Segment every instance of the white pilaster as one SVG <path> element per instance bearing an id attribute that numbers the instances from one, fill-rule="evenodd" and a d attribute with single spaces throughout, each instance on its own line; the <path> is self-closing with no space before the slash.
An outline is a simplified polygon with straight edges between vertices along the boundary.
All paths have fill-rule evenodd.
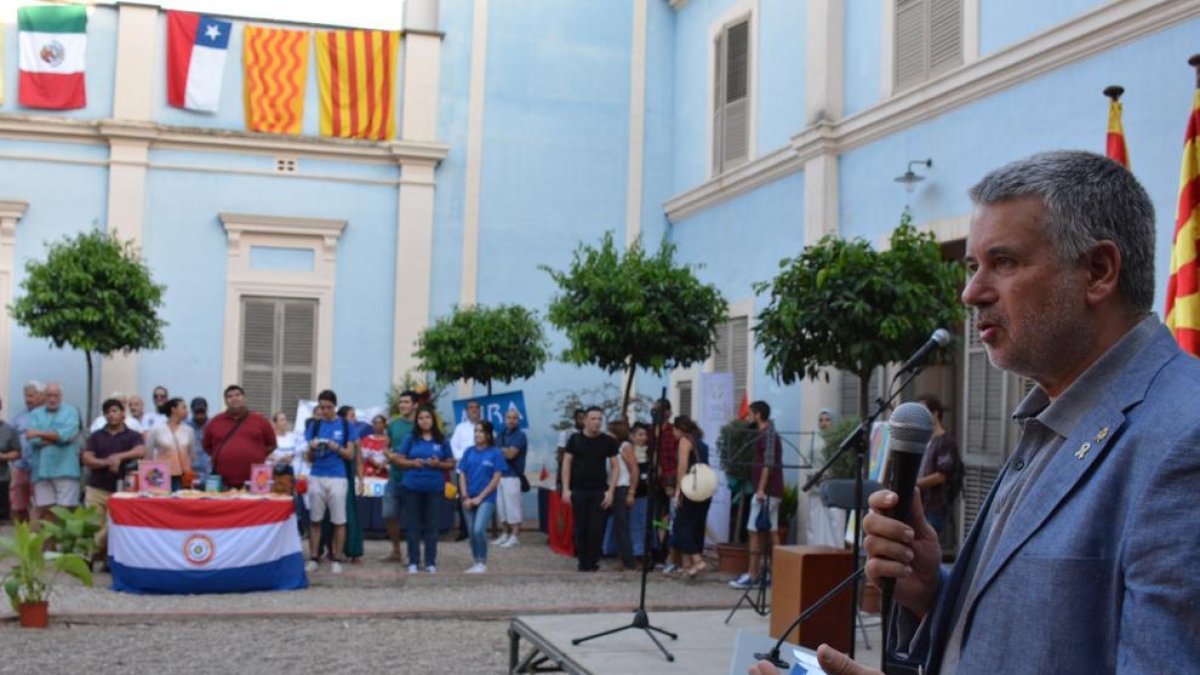
<path id="1" fill-rule="evenodd" d="M 807 126 L 824 121 L 834 121 L 840 119 L 843 113 L 844 14 L 843 0 L 809 0 L 805 41 L 805 120 Z"/>
<path id="2" fill-rule="evenodd" d="M 151 121 L 153 114 L 153 94 L 156 88 L 151 84 L 161 77 L 156 56 L 158 33 L 157 24 L 159 9 L 156 5 L 144 5 L 119 3 L 113 110 L 113 117 L 120 120 L 137 121 Z"/>
<path id="3" fill-rule="evenodd" d="M 15 263 L 15 241 L 16 225 L 23 216 L 28 206 L 27 202 L 15 201 L 0 201 L 0 392 L 9 392 L 11 366 L 11 320 L 9 308 L 13 300 L 13 294 Z"/>
<path id="4" fill-rule="evenodd" d="M 477 299 L 480 202 L 484 113 L 488 31 L 488 18 L 489 0 L 475 0 L 472 36 L 468 101 L 468 121 L 465 193 L 461 263 L 460 294 L 460 306 L 474 305 Z"/>
<path id="5" fill-rule="evenodd" d="M 401 174 L 398 192 L 396 260 L 397 266 L 394 283 L 392 383 L 401 383 L 406 372 L 414 368 L 416 362 L 412 355 L 418 335 L 428 324 L 431 306 L 435 176 L 435 168 L 440 158 L 421 159 L 403 156 L 400 160 Z M 403 141 L 432 141 L 436 136 L 442 36 L 433 31 L 437 25 L 436 0 L 421 0 L 406 5 L 406 28 L 422 31 L 405 33 L 403 111 L 400 130 Z"/>
<path id="6" fill-rule="evenodd" d="M 631 55 L 630 94 L 626 218 L 626 244 L 631 245 L 641 234 L 641 213 L 643 192 L 646 79 L 648 0 L 634 0 Z"/>

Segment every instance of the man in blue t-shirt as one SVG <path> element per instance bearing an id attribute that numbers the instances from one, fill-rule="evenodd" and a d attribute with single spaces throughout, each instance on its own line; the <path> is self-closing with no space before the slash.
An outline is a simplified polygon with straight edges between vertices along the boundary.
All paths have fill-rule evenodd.
<path id="1" fill-rule="evenodd" d="M 311 465 L 308 487 L 311 514 L 310 547 L 312 559 L 306 564 L 306 572 L 316 572 L 319 566 L 320 527 L 327 509 L 334 529 L 332 572 L 337 575 L 342 572 L 341 562 L 335 558 L 344 550 L 346 535 L 348 480 L 344 461 L 354 459 L 353 442 L 357 440 L 355 428 L 336 415 L 337 397 L 333 390 L 324 390 L 319 394 L 315 417 L 306 425 L 305 438 L 307 445 L 304 457 Z"/>
<path id="2" fill-rule="evenodd" d="M 513 547 L 519 544 L 518 536 L 523 518 L 521 477 L 524 475 L 528 445 L 525 433 L 520 428 L 520 413 L 514 408 L 507 412 L 505 426 L 496 439 L 507 461 L 500 480 L 498 503 L 498 516 L 504 530 L 494 544 L 501 547 Z"/>

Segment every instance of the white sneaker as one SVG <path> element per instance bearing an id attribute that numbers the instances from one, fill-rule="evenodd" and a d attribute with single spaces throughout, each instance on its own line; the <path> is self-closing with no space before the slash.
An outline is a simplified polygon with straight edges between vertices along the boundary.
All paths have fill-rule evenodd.
<path id="1" fill-rule="evenodd" d="M 319 570 L 319 565 L 318 561 L 309 559 L 305 566 L 305 571 L 308 573 L 314 573 Z"/>
<path id="2" fill-rule="evenodd" d="M 519 546 L 520 543 L 518 537 L 514 535 L 508 537 L 508 539 L 499 546 L 505 548 L 509 548 Z"/>
<path id="3" fill-rule="evenodd" d="M 436 566 L 432 565 L 428 565 L 430 566 L 427 566 L 425 571 L 429 574 L 436 574 L 437 570 Z"/>
<path id="4" fill-rule="evenodd" d="M 498 546 L 503 546 L 508 539 L 509 539 L 509 535 L 507 533 L 503 533 L 490 543 L 493 545 Z"/>
<path id="5" fill-rule="evenodd" d="M 417 574 L 419 571 L 418 565 L 414 564 L 409 564 L 406 571 L 410 574 Z"/>
<path id="6" fill-rule="evenodd" d="M 478 574 L 482 573 L 486 571 L 486 565 L 476 562 L 476 563 L 466 570 L 465 569 L 465 574 Z"/>
<path id="7" fill-rule="evenodd" d="M 337 561 L 333 561 L 331 568 L 333 574 L 340 574 L 343 572 L 343 568 L 342 563 Z"/>
<path id="8" fill-rule="evenodd" d="M 752 587 L 753 581 L 751 575 L 748 573 L 744 573 L 736 579 L 730 581 L 728 585 L 732 588 L 742 590 L 748 589 Z"/>

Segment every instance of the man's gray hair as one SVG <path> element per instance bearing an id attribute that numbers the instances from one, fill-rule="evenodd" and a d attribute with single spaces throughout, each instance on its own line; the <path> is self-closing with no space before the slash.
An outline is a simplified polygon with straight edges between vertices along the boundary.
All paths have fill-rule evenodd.
<path id="1" fill-rule="evenodd" d="M 23 385 L 23 390 L 29 390 L 31 389 L 40 394 L 44 394 L 46 390 L 46 385 L 38 380 L 29 380 Z"/>
<path id="2" fill-rule="evenodd" d="M 1145 190 L 1129 171 L 1115 161 L 1096 153 L 1063 150 L 1041 153 L 1010 163 L 991 172 L 970 189 L 969 194 L 977 205 L 1030 197 L 1039 198 L 1045 207 L 1045 228 L 1061 262 L 1076 263 L 1101 240 L 1113 241 L 1122 255 L 1117 290 L 1133 310 L 1148 311 L 1152 308 L 1155 282 L 1154 267 L 1155 220 L 1153 204 Z"/>

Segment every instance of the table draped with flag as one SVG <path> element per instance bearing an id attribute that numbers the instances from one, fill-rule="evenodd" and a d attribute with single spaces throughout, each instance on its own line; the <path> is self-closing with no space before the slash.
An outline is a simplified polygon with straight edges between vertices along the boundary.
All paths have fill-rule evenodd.
<path id="1" fill-rule="evenodd" d="M 175 594 L 219 593 L 307 588 L 303 557 L 292 500 L 286 497 L 216 498 L 128 497 L 116 494 L 108 503 L 109 529 L 108 561 L 112 572 L 113 590 L 140 593 Z"/>

